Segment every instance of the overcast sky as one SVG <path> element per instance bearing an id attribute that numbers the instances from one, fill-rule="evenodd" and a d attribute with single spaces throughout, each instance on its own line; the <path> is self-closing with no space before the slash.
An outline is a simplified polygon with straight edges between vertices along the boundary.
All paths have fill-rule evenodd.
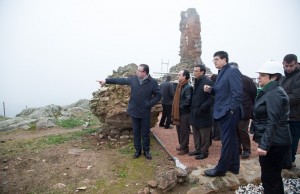
<path id="1" fill-rule="evenodd" d="M 5 0 L 0 0 L 0 100 L 1 104 L 0 114 L 3 115 L 3 102 L 5 102 L 6 116 L 14 116 L 26 107 L 40 107 L 52 104 L 65 106 L 81 99 L 92 99 L 92 93 L 100 87 L 94 80 L 105 78 L 120 66 L 126 65 L 130 63 L 147 63 L 150 67 L 150 73 L 162 71 L 167 72 L 167 66 L 161 63 L 169 61 L 169 68 L 180 61 L 179 54 L 180 33 L 179 29 L 180 12 L 185 11 L 189 8 L 195 8 L 200 16 L 202 44 L 202 60 L 215 74 L 217 71 L 212 62 L 213 53 L 222 49 L 229 53 L 229 60 L 239 63 L 241 72 L 252 77 L 257 77 L 255 70 L 268 59 L 275 59 L 281 61 L 286 54 L 293 53 L 300 57 L 300 1 L 296 0 L 173 0 L 153 0 L 149 1 L 136 0 Z"/>

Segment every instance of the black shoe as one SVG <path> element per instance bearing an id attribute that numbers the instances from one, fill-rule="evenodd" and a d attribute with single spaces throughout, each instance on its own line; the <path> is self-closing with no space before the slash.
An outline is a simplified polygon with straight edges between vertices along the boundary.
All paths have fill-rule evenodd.
<path id="1" fill-rule="evenodd" d="M 136 151 L 134 155 L 133 156 L 134 159 L 138 158 L 141 154 L 141 152 L 140 151 Z"/>
<path id="2" fill-rule="evenodd" d="M 171 126 L 165 126 L 165 129 L 173 129 L 173 127 Z"/>
<path id="3" fill-rule="evenodd" d="M 251 153 L 250 151 L 244 151 L 241 157 L 243 158 L 241 159 L 245 159 L 249 158 L 249 157 Z"/>
<path id="4" fill-rule="evenodd" d="M 159 127 L 165 127 L 165 125 L 163 124 L 159 124 Z"/>
<path id="5" fill-rule="evenodd" d="M 204 159 L 208 157 L 208 153 L 200 153 L 200 154 L 195 156 L 196 161 L 197 160 L 201 160 Z"/>
<path id="6" fill-rule="evenodd" d="M 228 171 L 232 173 L 237 175 L 238 173 L 239 175 L 239 170 L 228 169 Z"/>
<path id="7" fill-rule="evenodd" d="M 225 172 L 214 170 L 216 169 L 207 169 L 209 170 L 205 170 L 204 172 L 206 176 L 213 177 L 221 176 L 225 176 Z"/>
<path id="8" fill-rule="evenodd" d="M 197 150 L 196 150 L 192 152 L 189 152 L 188 154 L 189 156 L 193 156 L 201 154 L 201 152 Z"/>
<path id="9" fill-rule="evenodd" d="M 151 160 L 152 158 L 152 157 L 149 151 L 145 151 L 147 152 L 144 152 L 144 154 L 146 158 L 146 159 Z"/>

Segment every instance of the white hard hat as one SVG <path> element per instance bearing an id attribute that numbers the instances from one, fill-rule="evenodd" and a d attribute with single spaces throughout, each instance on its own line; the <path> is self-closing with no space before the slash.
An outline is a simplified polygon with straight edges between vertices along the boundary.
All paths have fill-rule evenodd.
<path id="1" fill-rule="evenodd" d="M 269 60 L 262 64 L 262 65 L 256 73 L 260 73 L 273 74 L 280 73 L 278 74 L 284 75 L 284 71 L 283 66 L 280 62 L 273 60 Z"/>

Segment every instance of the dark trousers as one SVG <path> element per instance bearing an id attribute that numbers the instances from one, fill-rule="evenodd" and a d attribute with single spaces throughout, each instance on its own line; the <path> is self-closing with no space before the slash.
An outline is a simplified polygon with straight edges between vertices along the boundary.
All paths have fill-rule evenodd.
<path id="1" fill-rule="evenodd" d="M 212 131 L 211 138 L 214 140 L 221 140 L 221 134 L 220 130 L 219 121 L 217 120 L 213 120 Z"/>
<path id="2" fill-rule="evenodd" d="M 242 149 L 244 152 L 247 151 L 251 152 L 251 148 L 250 137 L 248 131 L 250 119 L 248 120 L 239 120 L 238 125 L 238 131 L 239 147 L 241 151 L 241 148 L 240 148 L 242 145 Z"/>
<path id="3" fill-rule="evenodd" d="M 131 117 L 132 121 L 133 130 L 134 136 L 134 146 L 136 150 L 136 151 L 141 152 L 143 148 L 144 153 L 150 151 L 150 118 L 139 118 Z"/>
<path id="4" fill-rule="evenodd" d="M 180 125 L 176 125 L 176 128 L 178 137 L 178 141 L 180 145 L 180 149 L 183 150 L 189 150 L 189 140 L 190 128 L 189 115 L 188 113 L 186 114 L 180 114 Z"/>
<path id="5" fill-rule="evenodd" d="M 163 104 L 162 106 L 163 108 L 161 120 L 160 119 L 160 124 L 158 125 L 163 126 L 167 127 L 166 128 L 170 127 L 171 121 L 171 115 L 172 109 L 172 105 L 165 105 Z"/>
<path id="6" fill-rule="evenodd" d="M 300 121 L 289 121 L 289 125 L 292 141 L 291 149 L 292 155 L 292 162 L 295 162 L 295 156 L 297 152 L 299 140 L 300 134 Z"/>
<path id="7" fill-rule="evenodd" d="M 193 136 L 194 140 L 195 150 L 204 153 L 208 153 L 210 145 L 211 145 L 211 128 L 200 128 L 192 127 L 193 131 Z"/>
<path id="8" fill-rule="evenodd" d="M 229 170 L 239 171 L 240 166 L 239 149 L 237 133 L 237 128 L 238 122 L 240 118 L 240 112 L 238 111 L 234 111 L 232 115 L 229 111 L 226 115 L 219 119 L 221 135 L 222 139 L 221 140 L 222 146 L 221 151 L 221 155 L 217 165 L 215 168 L 217 171 L 226 172 Z"/>
<path id="9" fill-rule="evenodd" d="M 285 158 L 285 156 L 288 152 L 289 146 L 271 146 L 266 156 L 259 156 L 259 160 L 261 168 L 261 178 L 262 184 L 264 188 L 264 194 L 284 194 L 284 188 L 282 179 L 281 174 L 282 169 Z"/>

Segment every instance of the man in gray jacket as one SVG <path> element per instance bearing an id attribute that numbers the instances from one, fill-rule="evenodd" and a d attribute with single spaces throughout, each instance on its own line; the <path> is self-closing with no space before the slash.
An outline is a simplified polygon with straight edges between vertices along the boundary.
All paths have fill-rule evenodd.
<path id="1" fill-rule="evenodd" d="M 172 107 L 174 92 L 174 88 L 171 82 L 171 77 L 169 74 L 166 78 L 166 81 L 160 85 L 160 89 L 162 96 L 162 106 L 163 110 L 162 115 L 159 126 L 161 127 L 165 127 L 165 129 L 168 129 L 172 127 L 170 127 L 171 121 L 171 117 Z"/>

